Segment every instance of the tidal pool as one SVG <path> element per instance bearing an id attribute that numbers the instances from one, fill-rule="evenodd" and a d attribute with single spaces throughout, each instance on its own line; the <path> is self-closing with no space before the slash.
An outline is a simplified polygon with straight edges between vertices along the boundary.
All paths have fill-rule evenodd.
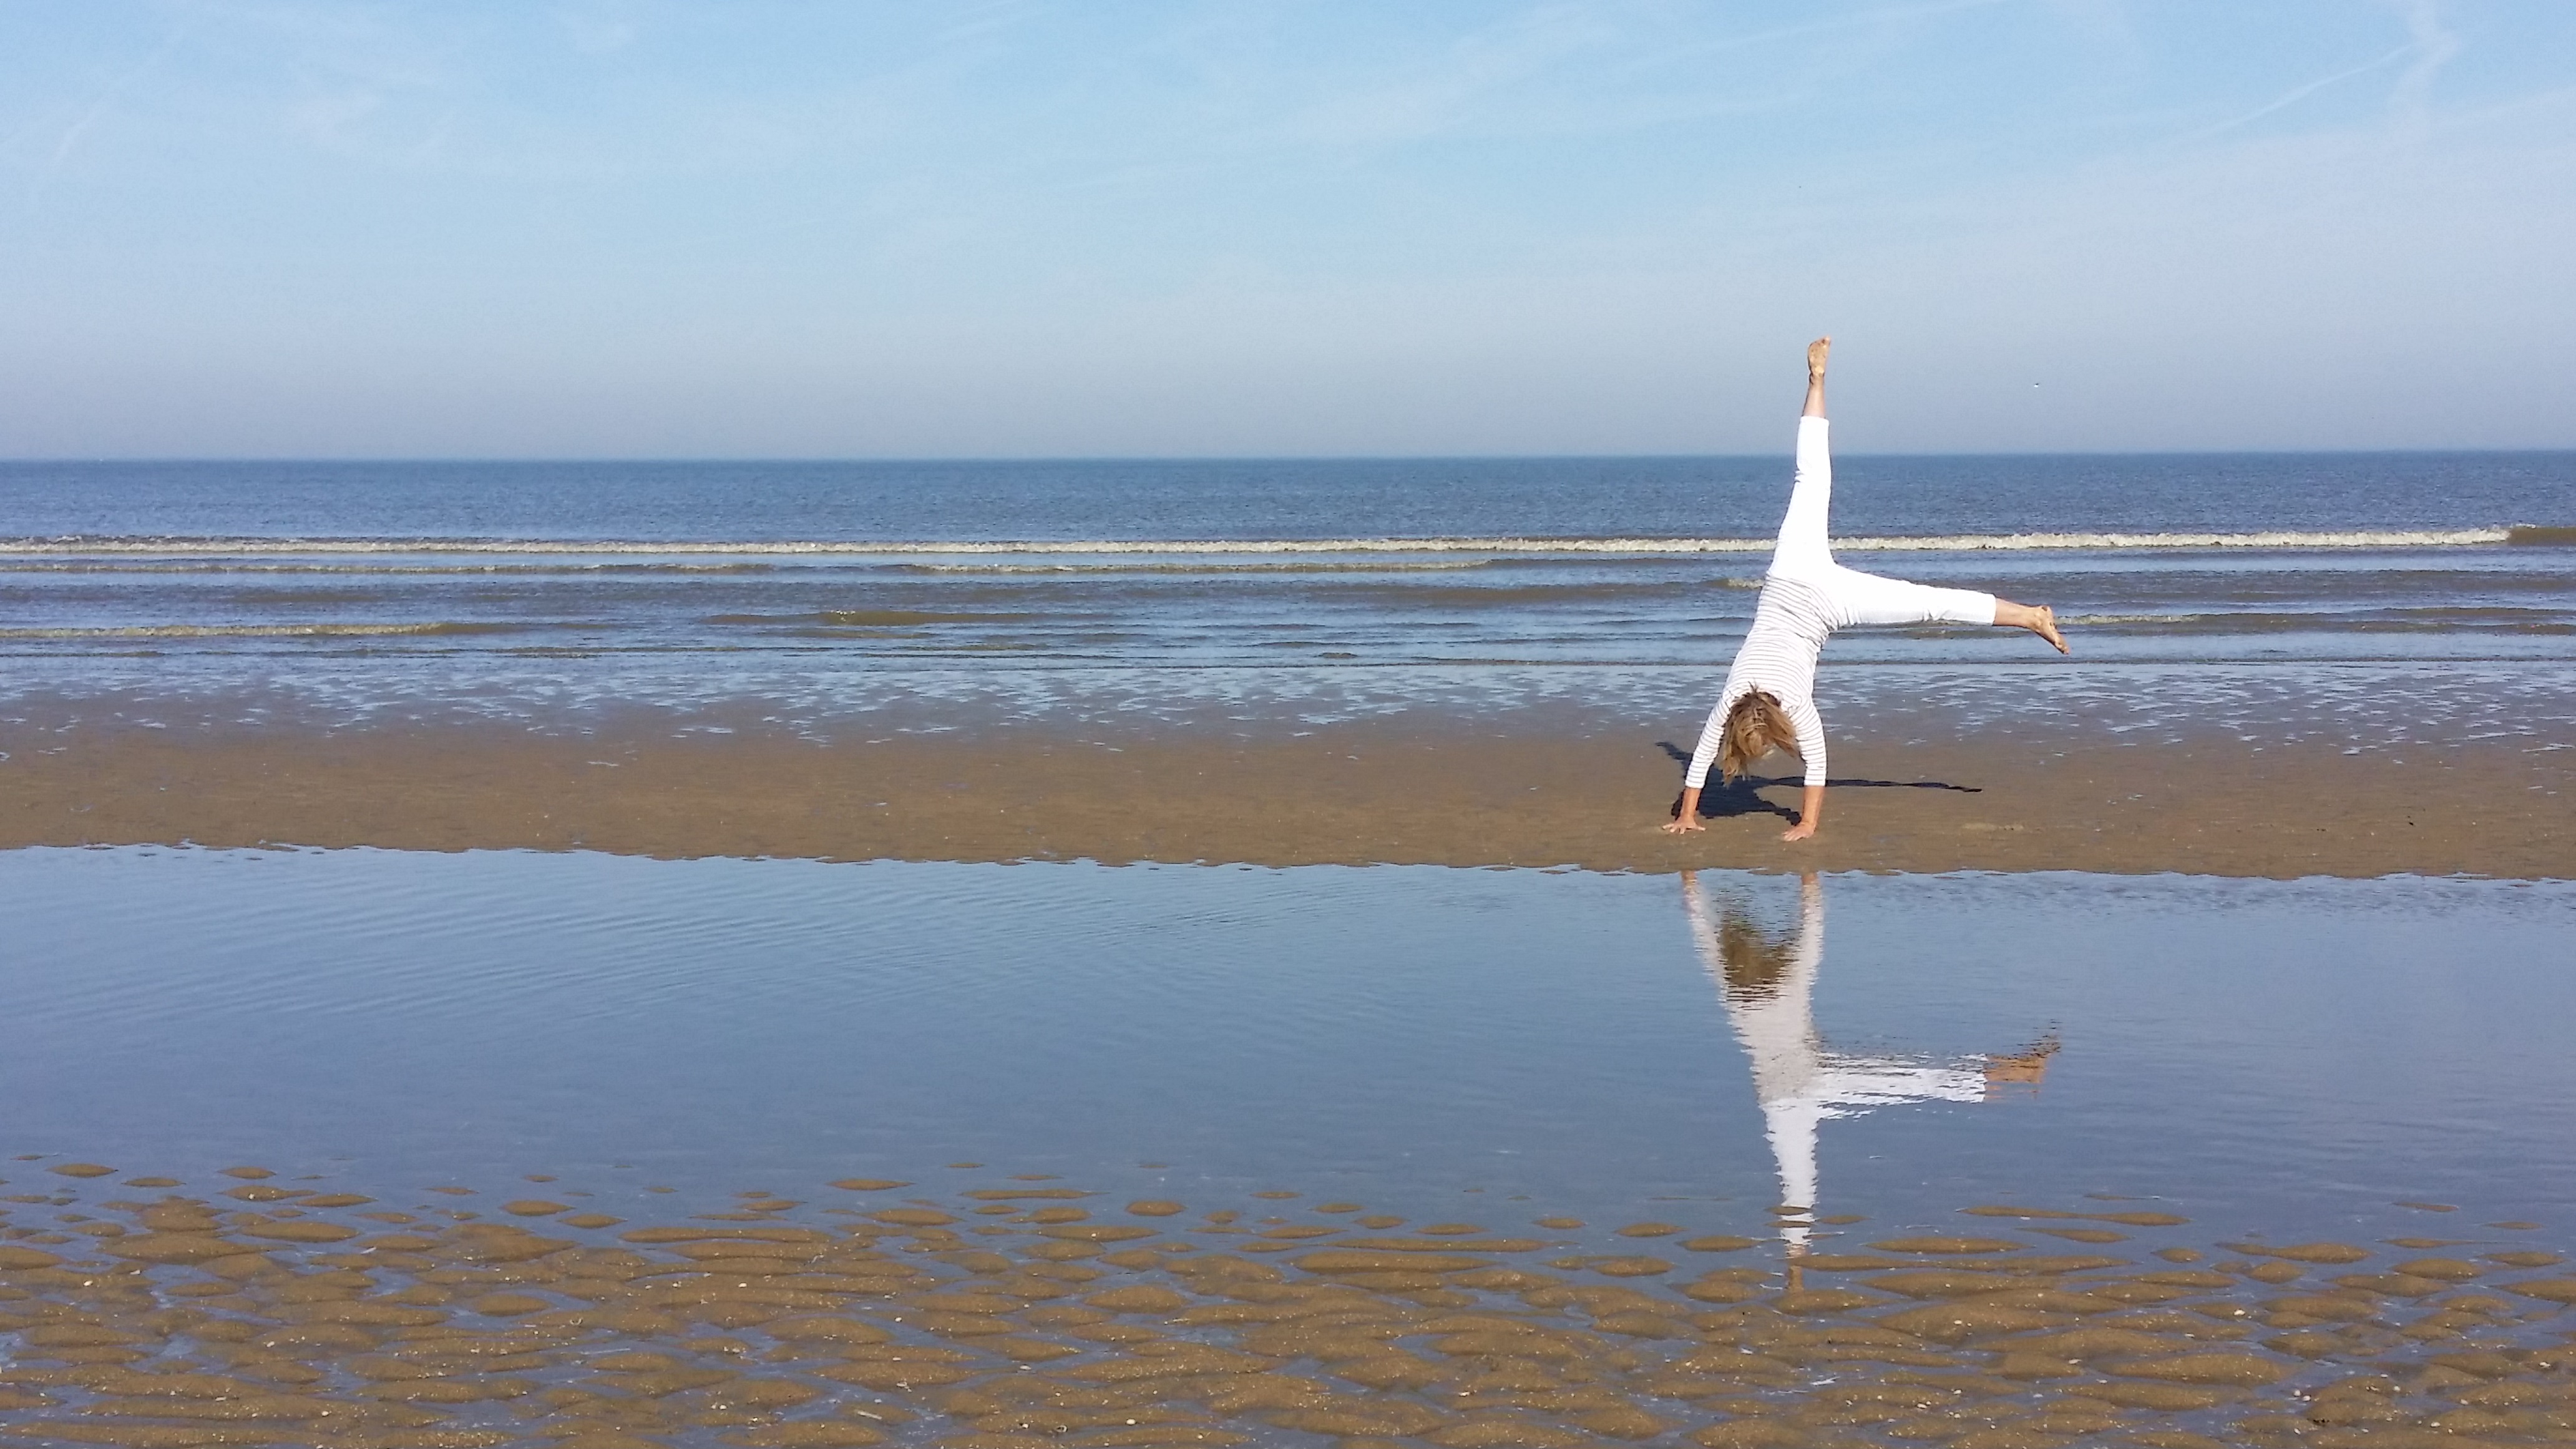
<path id="1" fill-rule="evenodd" d="M 95 850 L 0 855 L 13 929 L 0 951 L 0 1438 L 12 1443 L 495 1449 L 536 1436 L 576 1449 L 1229 1445 L 1561 1449 L 1608 1440 L 2044 1449 L 2116 1436 L 2155 1447 L 2561 1442 L 2576 1405 L 2576 1279 L 2565 1270 L 2576 1072 L 2563 1043 L 2576 889 L 2458 881 L 2268 883 L 2047 876 L 1662 878 L 1404 868 L 1279 870 L 647 860 L 578 855 Z"/>
<path id="2" fill-rule="evenodd" d="M 2576 1222 L 2576 1056 L 2564 1044 L 2576 997 L 2576 887 L 2445 880 L 2266 882 L 2190 878 L 1630 876 L 1416 867 L 1259 869 L 635 859 L 587 854 L 99 850 L 0 854 L 11 918 L 0 973 L 11 1006 L 0 1026 L 0 1148 L 187 1175 L 247 1161 L 379 1186 L 553 1174 L 593 1192 L 782 1190 L 853 1174 L 914 1179 L 966 1160 L 1153 1195 L 1293 1189 L 1419 1212 L 1480 1195 L 1581 1215 L 1632 1216 L 1654 1201 L 1710 1230 L 1766 1233 L 1780 1204 L 1875 1224 L 1944 1224 L 1961 1205 L 2139 1199 L 2229 1233 L 2367 1233 L 2509 1221 Z"/>

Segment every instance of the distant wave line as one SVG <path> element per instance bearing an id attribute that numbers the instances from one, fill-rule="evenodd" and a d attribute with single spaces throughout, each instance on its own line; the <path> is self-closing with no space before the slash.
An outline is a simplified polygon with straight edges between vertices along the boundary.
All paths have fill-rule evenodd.
<path id="1" fill-rule="evenodd" d="M 143 625 L 127 626 L 0 628 L 0 639 L 41 640 L 189 638 L 257 638 L 423 636 L 514 632 L 526 626 L 509 624 L 441 622 L 418 623 L 326 623 L 258 625 Z"/>
<path id="2" fill-rule="evenodd" d="M 895 566 L 917 573 L 955 573 L 985 575 L 1049 575 L 1094 573 L 1112 571 L 1130 573 L 1182 573 L 1309 574 L 1467 571 L 1485 566 L 1488 560 L 1460 559 L 1421 563 L 1389 563 L 1385 562 L 1203 563 L 1175 564 L 1127 563 L 1108 565 L 1073 563 L 1024 564 L 909 564 Z"/>
<path id="3" fill-rule="evenodd" d="M 235 557 L 212 556 L 179 561 L 162 556 L 174 553 L 208 554 L 192 542 L 185 548 L 154 548 L 144 551 L 155 556 L 102 564 L 101 554 L 123 559 L 136 551 L 123 547 L 74 550 L 68 555 L 18 549 L 0 541 L 0 557 L 20 557 L 29 561 L 0 563 L 0 571 L 12 573 L 70 573 L 103 572 L 194 574 L 359 574 L 371 576 L 561 576 L 569 573 L 587 576 L 736 575 L 774 571 L 778 565 L 763 563 L 521 563 L 406 565 L 371 563 L 246 563 Z M 299 547 L 287 552 L 344 552 Z M 253 552 L 246 549 L 223 549 L 216 554 Z M 258 549 L 263 554 L 280 550 Z"/>
<path id="4" fill-rule="evenodd" d="M 463 555 L 949 557 L 1052 555 L 1108 557 L 1472 553 L 1480 554 L 1652 556 L 1765 553 L 1774 545 L 1770 538 L 1559 538 L 1485 537 L 1290 539 L 1281 540 L 699 541 L 388 538 L 259 538 L 24 537 L 0 540 L 0 557 L 459 554 Z M 2563 543 L 2576 529 L 2501 526 L 2475 529 L 2211 532 L 2042 532 L 1988 535 L 1866 536 L 1835 539 L 1832 547 L 1845 552 L 2091 551 L 2411 548 Z"/>

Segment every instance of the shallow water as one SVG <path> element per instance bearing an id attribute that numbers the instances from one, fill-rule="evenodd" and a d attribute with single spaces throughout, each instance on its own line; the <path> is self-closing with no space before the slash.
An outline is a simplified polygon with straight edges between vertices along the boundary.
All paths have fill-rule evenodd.
<path id="1" fill-rule="evenodd" d="M 1792 879 L 1704 871 L 1692 882 L 1569 872 L 647 860 L 582 854 L 27 850 L 0 856 L 12 927 L 0 952 L 0 1099 L 11 1104 L 0 1147 L 188 1176 L 244 1161 L 390 1190 L 546 1173 L 613 1200 L 653 1187 L 794 1192 L 846 1175 L 939 1179 L 953 1160 L 1073 1176 L 1106 1190 L 1190 1197 L 1284 1187 L 1419 1213 L 1484 1198 L 1607 1218 L 1658 1209 L 1701 1230 L 1769 1234 L 1778 1202 L 1886 1226 L 1956 1224 L 1956 1208 L 1989 1200 L 2070 1208 L 2103 1194 L 2191 1217 L 2207 1233 L 2532 1237 L 2489 1222 L 2576 1223 L 2576 1063 L 2562 1039 L 2576 996 L 2576 887 L 2459 881 L 2276 882 L 2066 875 Z"/>
<path id="2" fill-rule="evenodd" d="M 1611 1440 L 2052 1449 L 2122 1433 L 2151 1445 L 2561 1442 L 2576 1395 L 2564 1255 L 2576 1217 L 2576 1062 L 2565 1052 L 2576 886 L 2409 879 L 2296 883 L 2046 876 L 1614 877 L 1579 872 L 971 865 L 121 848 L 0 853 L 12 931 L 0 950 L 0 1432 L 15 1442 L 495 1449 L 536 1436 L 599 1449 L 1321 1445 L 1565 1449 Z"/>
<path id="3" fill-rule="evenodd" d="M 520 546 L 365 545 L 352 553 L 293 543 L 109 541 L 0 546 L 0 652 L 59 663 L 149 653 L 208 678 L 234 678 L 282 663 L 370 657 L 449 664 L 464 679 L 512 660 L 658 658 L 729 676 L 783 665 L 914 668 L 968 659 L 1237 668 L 1470 664 L 1495 666 L 1650 665 L 1724 659 L 1741 639 L 1768 556 L 1767 528 L 1708 552 L 1656 540 L 1524 542 L 1492 538 L 1315 553 L 1294 542 L 1226 544 L 1218 552 L 1082 552 L 1033 558 L 975 544 L 928 556 L 870 544 L 779 556 L 720 542 L 681 555 L 659 545 Z M 1872 571 L 2049 604 L 2088 639 L 2087 657 L 2115 661 L 2513 661 L 2557 659 L 2576 624 L 2576 549 L 2508 543 L 2502 534 L 2446 543 L 2367 547 L 2119 547 L 2102 540 L 2023 550 L 1838 537 L 1837 550 Z M 1859 634 L 1836 651 L 1851 661 L 1993 663 L 2025 658 L 2009 640 L 1977 631 L 1911 628 Z"/>
<path id="4" fill-rule="evenodd" d="M 1689 715 L 1741 641 L 1789 481 L 1783 458 L 1024 464 L 0 464 L 0 716 L 182 724 L 193 701 L 274 724 L 470 718 L 576 730 L 600 707 L 667 711 L 689 728 L 769 718 L 826 738 L 865 736 L 923 700 L 941 729 L 977 723 L 979 702 L 1079 727 L 1103 713 L 1151 723 L 1244 713 L 1302 723 L 1458 704 L 1506 712 L 1558 695 Z M 2209 722 L 2214 674 L 2255 672 L 2286 694 L 2405 701 L 2355 716 L 2330 703 L 2295 710 L 2294 731 L 2339 727 L 2358 743 L 2410 728 L 2439 739 L 2555 726 L 2576 715 L 2566 644 L 2576 625 L 2576 453 L 1844 460 L 1835 502 L 1836 543 L 1858 567 L 2055 606 L 2075 642 L 2076 686 L 2167 722 Z M 1993 714 L 2028 696 L 2019 676 L 2059 662 L 2029 637 L 1983 629 L 1855 630 L 1826 651 L 1829 688 L 1857 699 L 1931 669 L 1976 682 Z"/>
<path id="5" fill-rule="evenodd" d="M 149 659 L 54 663 L 30 674 L 0 710 L 20 749 L 54 750 L 88 731 L 508 727 L 556 737 L 619 738 L 756 736 L 844 744 L 1026 727 L 1058 737 L 1110 740 L 1168 733 L 1199 739 L 1267 738 L 1350 725 L 1582 734 L 1658 730 L 1686 753 L 1723 675 L 1718 667 L 1467 667 L 1188 669 L 1089 666 L 763 669 L 726 677 L 684 666 L 621 661 L 607 669 L 524 664 L 462 676 L 443 660 L 418 668 L 380 659 L 269 664 L 240 679 L 203 678 Z M 2044 753 L 2087 742 L 2180 743 L 2215 735 L 2266 744 L 2320 744 L 2377 757 L 2496 741 L 2536 753 L 2563 750 L 2576 735 L 2576 663 L 2297 663 L 2121 665 L 2060 661 L 1969 669 L 1838 663 L 1829 653 L 1817 689 L 1830 730 L 1855 730 L 1898 743 L 1989 735 Z"/>

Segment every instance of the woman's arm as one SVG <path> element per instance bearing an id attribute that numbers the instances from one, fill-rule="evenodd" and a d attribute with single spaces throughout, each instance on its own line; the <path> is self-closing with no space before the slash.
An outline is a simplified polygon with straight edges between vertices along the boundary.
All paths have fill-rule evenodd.
<path id="1" fill-rule="evenodd" d="M 1797 823 L 1781 835 L 1784 841 L 1802 841 L 1815 835 L 1821 818 L 1825 786 L 1810 783 L 1803 788 L 1802 806 Z M 1672 820 L 1661 827 L 1666 833 L 1677 834 L 1702 831 L 1705 827 L 1698 820 L 1698 807 L 1702 791 L 1700 787 L 1685 787 Z"/>
<path id="2" fill-rule="evenodd" d="M 1793 842 L 1808 839 L 1816 833 L 1821 818 L 1825 787 L 1820 784 L 1804 785 L 1799 821 L 1782 835 L 1781 840 Z"/>
<path id="3" fill-rule="evenodd" d="M 1676 808 L 1673 820 L 1661 827 L 1666 833 L 1677 834 L 1702 831 L 1705 827 L 1698 820 L 1698 808 L 1702 792 L 1701 786 L 1685 786 Z"/>
<path id="4" fill-rule="evenodd" d="M 1662 827 L 1667 833 L 1677 834 L 1701 831 L 1697 810 L 1707 775 L 1721 752 L 1727 715 L 1744 692 L 1733 688 L 1734 678 L 1730 670 L 1729 687 L 1713 707 L 1705 722 L 1684 777 L 1684 791 L 1676 807 L 1673 820 Z"/>
<path id="5" fill-rule="evenodd" d="M 1814 836 L 1819 826 L 1828 771 L 1827 749 L 1821 717 L 1811 698 L 1795 698 L 1785 703 L 1783 708 L 1796 733 L 1796 750 L 1804 764 L 1802 805 L 1798 822 L 1781 836 L 1784 841 L 1799 841 Z"/>

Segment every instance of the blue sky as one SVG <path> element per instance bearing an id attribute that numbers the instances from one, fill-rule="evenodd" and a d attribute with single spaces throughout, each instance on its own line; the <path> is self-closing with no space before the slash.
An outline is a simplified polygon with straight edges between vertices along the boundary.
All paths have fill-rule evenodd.
<path id="1" fill-rule="evenodd" d="M 2576 5 L 2564 0 L 1821 0 L 1512 4 L 576 0 L 572 3 L 0 0 L 0 456 L 919 456 L 1776 452 L 1807 336 L 1836 334 L 1838 441 L 1864 451 L 2576 446 Z"/>

